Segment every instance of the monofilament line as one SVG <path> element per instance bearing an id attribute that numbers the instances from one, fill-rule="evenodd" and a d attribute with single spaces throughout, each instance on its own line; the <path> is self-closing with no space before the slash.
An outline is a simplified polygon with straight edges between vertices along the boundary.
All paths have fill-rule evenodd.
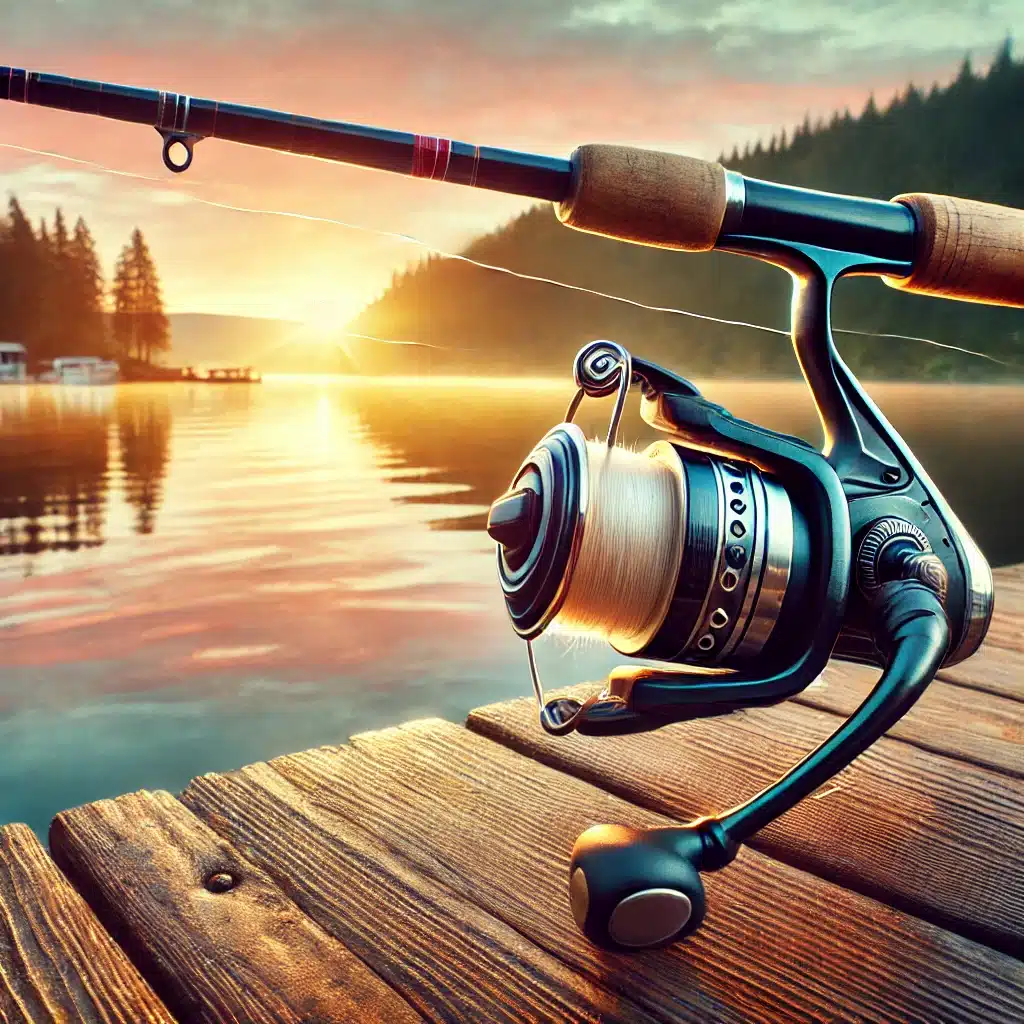
<path id="1" fill-rule="evenodd" d="M 553 625 L 558 633 L 595 635 L 626 652 L 638 649 L 653 636 L 665 617 L 681 561 L 682 481 L 666 462 L 616 445 L 610 451 L 602 441 L 587 441 L 589 492 L 581 545 L 563 605 Z"/>

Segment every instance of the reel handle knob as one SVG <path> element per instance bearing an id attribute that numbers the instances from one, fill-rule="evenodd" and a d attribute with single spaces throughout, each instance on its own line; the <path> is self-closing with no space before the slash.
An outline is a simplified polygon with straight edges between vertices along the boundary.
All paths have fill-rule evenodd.
<path id="1" fill-rule="evenodd" d="M 577 925 L 591 942 L 610 950 L 634 950 L 663 947 L 693 933 L 703 921 L 706 905 L 704 888 L 698 867 L 702 856 L 702 838 L 694 829 L 677 827 L 641 830 L 615 825 L 598 825 L 587 830 L 576 841 L 570 864 L 570 906 Z"/>

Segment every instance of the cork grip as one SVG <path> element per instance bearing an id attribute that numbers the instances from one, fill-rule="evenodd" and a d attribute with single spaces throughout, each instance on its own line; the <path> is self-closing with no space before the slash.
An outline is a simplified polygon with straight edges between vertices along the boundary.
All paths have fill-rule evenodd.
<path id="1" fill-rule="evenodd" d="M 913 273 L 907 278 L 884 278 L 887 284 L 902 290 L 973 302 L 1024 308 L 1024 211 L 970 200 L 930 194 L 904 194 L 893 199 L 911 208 L 917 221 L 918 233 Z"/>
<path id="2" fill-rule="evenodd" d="M 726 175 L 722 165 L 695 158 L 622 146 L 597 144 L 581 146 L 573 154 L 573 193 L 555 207 L 561 223 L 580 230 L 652 246 L 692 251 L 713 250 L 726 212 Z"/>

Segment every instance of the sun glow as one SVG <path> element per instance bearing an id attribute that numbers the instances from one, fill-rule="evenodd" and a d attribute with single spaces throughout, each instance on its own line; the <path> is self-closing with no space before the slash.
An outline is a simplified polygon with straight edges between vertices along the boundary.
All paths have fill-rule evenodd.
<path id="1" fill-rule="evenodd" d="M 303 305 L 297 318 L 303 325 L 310 341 L 320 341 L 324 343 L 337 343 L 343 340 L 350 324 L 366 305 L 365 297 L 354 293 L 338 293 L 336 283 L 325 281 L 322 291 L 323 295 L 314 301 Z"/>

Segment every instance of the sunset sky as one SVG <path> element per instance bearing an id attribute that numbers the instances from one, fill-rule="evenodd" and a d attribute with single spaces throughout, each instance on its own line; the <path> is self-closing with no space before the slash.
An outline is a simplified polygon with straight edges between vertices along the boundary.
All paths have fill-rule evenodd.
<path id="1" fill-rule="evenodd" d="M 857 112 L 872 90 L 881 102 L 911 79 L 925 86 L 950 79 L 966 52 L 983 67 L 1004 38 L 1024 32 L 1024 0 L 847 0 L 838 4 L 812 0 L 272 0 L 0 0 L 0 63 L 449 137 L 473 143 L 565 155 L 582 142 L 623 142 L 713 157 L 723 150 L 847 105 Z M 296 319 L 339 325 L 388 285 L 392 271 L 420 257 L 418 247 L 361 231 L 269 215 L 229 211 L 202 202 L 311 214 L 414 235 L 442 248 L 456 248 L 525 207 L 521 199 L 266 152 L 215 140 L 199 144 L 192 170 L 178 177 L 162 169 L 157 135 L 144 127 L 3 102 L 0 106 L 0 143 L 50 151 L 154 179 L 110 175 L 96 168 L 0 147 L 0 191 L 16 193 L 35 221 L 60 205 L 71 219 L 82 213 L 95 231 L 107 271 L 135 224 L 147 235 L 163 279 L 168 309 Z"/>

